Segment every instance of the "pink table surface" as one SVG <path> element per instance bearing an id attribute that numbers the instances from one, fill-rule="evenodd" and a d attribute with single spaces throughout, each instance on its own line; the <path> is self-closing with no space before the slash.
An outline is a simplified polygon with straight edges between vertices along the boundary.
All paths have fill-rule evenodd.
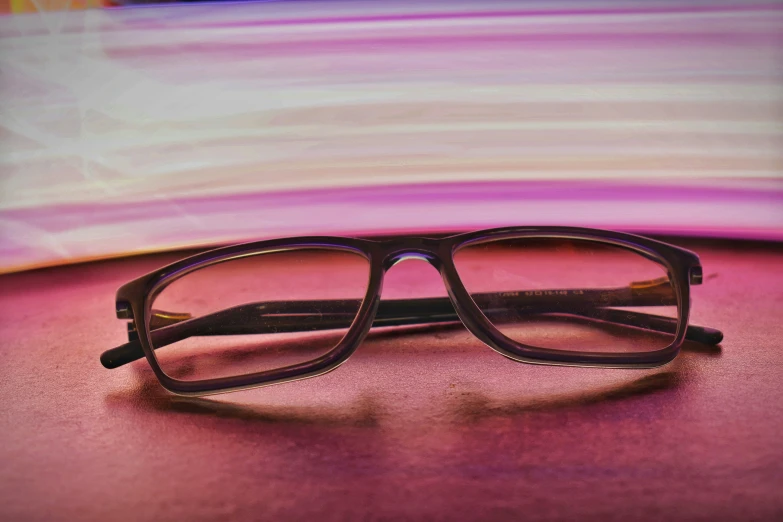
<path id="1" fill-rule="evenodd" d="M 174 253 L 4 275 L 0 279 L 0 463 L 0 518 L 7 520 L 381 520 L 404 519 L 433 520 L 779 520 L 783 515 L 783 404 L 780 387 L 783 358 L 779 333 L 783 307 L 782 251 L 779 245 L 682 241 L 701 255 L 707 282 L 693 290 L 693 322 L 723 329 L 726 338 L 718 349 L 688 343 L 673 364 L 651 370 L 607 370 L 534 366 L 514 363 L 492 352 L 461 328 L 415 328 L 402 335 L 374 332 L 343 367 L 319 378 L 205 399 L 172 397 L 161 388 L 144 360 L 110 372 L 97 359 L 102 350 L 125 341 L 125 325 L 114 317 L 113 293 L 121 283 L 176 258 Z M 438 286 L 438 275 L 425 264 L 408 261 L 388 272 L 421 271 L 421 280 Z"/>

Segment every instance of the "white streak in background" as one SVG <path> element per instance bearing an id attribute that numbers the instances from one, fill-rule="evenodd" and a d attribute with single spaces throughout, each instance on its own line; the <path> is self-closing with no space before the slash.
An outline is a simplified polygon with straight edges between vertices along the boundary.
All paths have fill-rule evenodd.
<path id="1" fill-rule="evenodd" d="M 30 224 L 16 220 L 0 219 L 0 237 L 2 237 L 4 242 L 4 249 L 13 249 L 26 244 L 31 244 L 40 249 L 39 256 L 42 257 L 46 256 L 57 259 L 68 259 L 72 257 L 65 245 L 63 241 L 68 239 L 58 233 L 45 230 Z"/>
<path id="2" fill-rule="evenodd" d="M 550 2 L 479 3 L 423 2 L 390 5 L 362 0 L 358 2 L 185 5 L 138 9 L 53 12 L 0 18 L 0 218 L 4 219 L 0 270 L 62 259 L 110 255 L 125 251 L 298 232 L 351 229 L 358 220 L 366 230 L 463 226 L 503 223 L 564 223 L 676 231 L 723 230 L 730 236 L 783 237 L 783 9 L 738 3 L 708 4 L 711 10 L 687 12 L 688 3 Z M 501 203 L 486 195 L 452 204 L 447 200 L 363 201 L 318 204 L 305 196 L 291 210 L 219 201 L 235 195 L 345 187 L 415 186 L 420 183 L 534 181 L 595 181 L 597 187 L 624 184 L 629 202 L 542 202 L 526 198 L 523 205 Z M 646 186 L 723 188 L 713 201 L 647 200 Z M 482 16 L 382 19 L 382 15 L 480 12 Z M 559 9 L 546 15 L 518 16 L 485 13 Z M 748 190 L 769 193 L 754 205 L 747 200 Z M 101 214 L 109 204 L 125 218 Z M 607 14 L 567 12 L 568 8 L 580 11 L 605 9 Z M 307 23 L 273 24 L 279 20 L 306 19 Z M 655 8 L 657 12 L 635 13 L 622 10 Z M 188 198 L 206 198 L 201 206 L 190 204 Z"/>

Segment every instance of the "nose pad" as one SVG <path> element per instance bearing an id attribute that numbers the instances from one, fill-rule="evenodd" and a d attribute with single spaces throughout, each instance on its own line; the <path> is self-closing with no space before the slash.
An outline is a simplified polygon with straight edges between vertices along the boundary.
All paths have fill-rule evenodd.
<path id="1" fill-rule="evenodd" d="M 405 254 L 393 259 L 385 274 L 383 288 L 377 315 L 373 327 L 404 327 L 404 331 L 419 337 L 407 337 L 405 342 L 395 346 L 395 350 L 428 351 L 434 346 L 448 347 L 449 352 L 484 350 L 484 345 L 463 324 L 453 305 L 440 270 L 441 266 L 437 259 L 422 255 L 413 255 Z"/>
<path id="2" fill-rule="evenodd" d="M 384 280 L 382 299 L 406 299 L 432 297 L 447 297 L 447 292 L 437 266 L 433 260 L 424 255 L 418 254 L 404 254 L 390 263 L 390 267 L 385 275 Z"/>
<path id="3" fill-rule="evenodd" d="M 383 261 L 384 269 L 388 271 L 394 266 L 406 261 L 415 260 L 424 261 L 440 271 L 441 267 L 441 263 L 436 254 L 425 251 L 402 251 L 390 255 Z"/>
<path id="4" fill-rule="evenodd" d="M 434 266 L 431 258 L 424 254 L 414 253 L 407 253 L 395 258 L 391 262 L 391 267 L 407 260 L 418 260 L 426 262 Z"/>

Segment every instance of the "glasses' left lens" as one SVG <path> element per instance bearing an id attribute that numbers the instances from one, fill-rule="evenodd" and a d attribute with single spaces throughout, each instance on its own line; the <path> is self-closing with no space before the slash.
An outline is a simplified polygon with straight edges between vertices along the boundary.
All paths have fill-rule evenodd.
<path id="1" fill-rule="evenodd" d="M 299 249 L 259 253 L 206 266 L 189 273 L 167 285 L 154 297 L 149 325 L 151 341 L 158 361 L 164 373 L 175 379 L 190 381 L 236 376 L 277 369 L 314 360 L 335 348 L 354 320 L 366 293 L 369 279 L 369 260 L 353 251 L 319 248 Z"/>
<path id="2" fill-rule="evenodd" d="M 674 342 L 679 322 L 679 302 L 667 268 L 658 262 L 627 247 L 579 239 L 545 238 L 529 238 L 522 237 L 486 241 L 467 245 L 455 252 L 454 261 L 461 280 L 474 301 L 488 320 L 507 338 L 530 347 L 557 351 L 613 354 L 654 352 L 665 348 Z"/>

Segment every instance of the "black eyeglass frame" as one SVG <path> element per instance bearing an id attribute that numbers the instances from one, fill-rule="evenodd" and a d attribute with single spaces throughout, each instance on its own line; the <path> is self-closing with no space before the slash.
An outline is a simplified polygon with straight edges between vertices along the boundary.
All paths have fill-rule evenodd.
<path id="1" fill-rule="evenodd" d="M 514 361 L 537 364 L 615 368 L 652 368 L 668 363 L 676 357 L 685 339 L 690 311 L 690 285 L 702 284 L 702 268 L 698 255 L 688 250 L 656 240 L 632 234 L 595 229 L 568 227 L 507 227 L 464 233 L 441 238 L 407 236 L 383 240 L 322 236 L 282 238 L 229 246 L 199 253 L 142 276 L 122 286 L 116 293 L 117 318 L 132 320 L 137 331 L 140 348 L 164 388 L 178 395 L 201 396 L 287 382 L 321 375 L 338 367 L 357 349 L 371 328 L 378 311 L 385 272 L 403 258 L 413 256 L 426 260 L 438 270 L 442 277 L 451 303 L 459 319 L 473 335 L 498 353 Z M 369 279 L 366 293 L 347 332 L 334 348 L 314 360 L 277 369 L 235 376 L 193 381 L 176 380 L 163 372 L 153 349 L 150 324 L 153 300 L 168 284 L 191 272 L 221 262 L 279 251 L 297 250 L 309 248 L 345 251 L 363 256 L 369 263 Z M 486 317 L 463 284 L 454 263 L 454 254 L 464 247 L 492 241 L 529 238 L 544 238 L 587 241 L 629 249 L 661 265 L 667 270 L 677 300 L 678 318 L 673 341 L 665 348 L 651 352 L 615 353 L 564 351 L 528 346 L 508 338 Z M 716 330 L 691 325 L 706 343 L 717 344 L 723 335 Z M 101 361 L 110 369 L 125 363 L 110 365 L 110 354 L 120 348 L 104 352 Z"/>

